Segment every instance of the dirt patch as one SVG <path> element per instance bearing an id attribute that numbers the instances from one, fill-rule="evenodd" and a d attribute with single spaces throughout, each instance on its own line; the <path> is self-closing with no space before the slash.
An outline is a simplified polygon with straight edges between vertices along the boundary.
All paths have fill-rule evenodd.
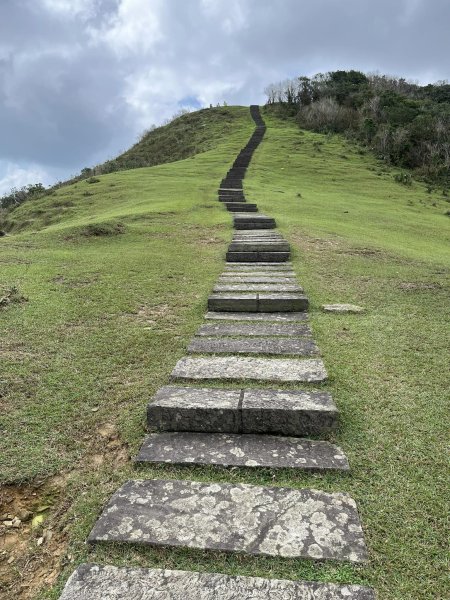
<path id="1" fill-rule="evenodd" d="M 162 305 L 150 306 L 144 305 L 140 306 L 136 313 L 129 313 L 122 315 L 122 318 L 131 319 L 136 321 L 144 325 L 153 325 L 158 321 L 167 317 L 171 314 L 170 310 L 170 306 L 166 304 L 160 304 Z"/>
<path id="2" fill-rule="evenodd" d="M 4 600 L 27 600 L 33 597 L 38 589 L 44 586 L 50 586 L 55 582 L 62 567 L 69 559 L 66 555 L 66 534 L 57 527 L 58 518 L 68 509 L 60 499 L 65 479 L 58 476 L 45 482 L 22 486 L 1 486 L 0 491 L 0 591 Z"/>
<path id="3" fill-rule="evenodd" d="M 347 250 L 341 250 L 337 252 L 340 254 L 369 257 L 380 257 L 385 255 L 381 250 L 370 248 L 360 247 L 362 248 L 351 248 Z"/>
<path id="4" fill-rule="evenodd" d="M 59 284 L 71 288 L 75 288 L 84 287 L 90 285 L 98 280 L 99 276 L 95 276 L 78 279 L 72 279 L 68 278 L 63 275 L 58 275 L 50 280 L 50 282 Z"/>
<path id="5" fill-rule="evenodd" d="M 294 242 L 296 243 L 306 251 L 310 251 L 335 250 L 340 247 L 342 243 L 339 239 L 327 238 L 315 238 L 308 236 L 304 234 L 300 234 L 302 235 L 292 237 Z"/>
<path id="6" fill-rule="evenodd" d="M 69 494 L 70 484 L 84 472 L 91 472 L 108 466 L 117 469 L 123 467 L 129 460 L 128 446 L 121 441 L 116 425 L 110 422 L 104 422 L 86 436 L 89 441 L 87 450 L 81 462 L 69 473 L 56 476 L 42 482 L 26 485 L 7 485 L 0 487 L 0 595 L 3 600 L 30 600 L 35 597 L 39 590 L 52 586 L 56 581 L 63 567 L 75 561 L 69 550 L 69 529 L 66 515 L 71 506 L 74 495 L 73 488 Z"/>

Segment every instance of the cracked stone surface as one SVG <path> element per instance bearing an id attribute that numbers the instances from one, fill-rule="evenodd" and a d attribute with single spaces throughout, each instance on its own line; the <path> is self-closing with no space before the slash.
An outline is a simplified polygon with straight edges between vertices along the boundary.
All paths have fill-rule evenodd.
<path id="1" fill-rule="evenodd" d="M 238 323 L 221 323 L 217 324 L 213 323 L 208 323 L 201 326 L 196 333 L 197 336 L 309 336 L 313 334 L 308 324 L 274 324 L 266 323 L 260 324 Z"/>
<path id="2" fill-rule="evenodd" d="M 264 338 L 250 337 L 242 338 L 220 337 L 195 337 L 190 343 L 187 349 L 188 353 L 237 354 L 255 354 L 278 355 L 313 356 L 319 354 L 318 348 L 314 341 L 310 338 Z"/>
<path id="3" fill-rule="evenodd" d="M 219 320 L 250 321 L 261 321 L 265 322 L 269 321 L 276 322 L 299 322 L 308 320 L 308 315 L 306 312 L 270 313 L 264 313 L 228 312 L 226 313 L 210 311 L 205 314 L 205 319 L 210 320 Z"/>
<path id="4" fill-rule="evenodd" d="M 322 434 L 336 428 L 339 414 L 331 396 L 328 392 L 316 391 L 295 391 L 246 389 L 244 393 L 241 410 L 242 431 L 256 433 L 271 433 L 300 436 Z"/>
<path id="5" fill-rule="evenodd" d="M 355 563 L 364 562 L 367 556 L 362 529 L 354 500 L 346 494 L 321 492 L 316 490 L 256 486 L 243 484 L 207 483 L 177 480 L 132 480 L 125 483 L 112 497 L 88 537 L 88 543 L 107 542 L 125 542 L 150 545 L 206 549 L 260 555 L 315 559 L 319 560 L 330 559 Z"/>
<path id="6" fill-rule="evenodd" d="M 302 382 L 322 382 L 326 380 L 327 374 L 322 360 L 318 359 L 288 359 L 241 357 L 185 357 L 178 361 L 171 375 L 172 379 L 193 380 L 232 380 Z"/>
<path id="7" fill-rule="evenodd" d="M 321 471 L 334 470 L 349 470 L 348 461 L 341 449 L 329 442 L 308 440 L 291 437 L 267 435 L 221 433 L 166 432 L 150 434 L 146 437 L 136 459 L 137 463 L 148 463 L 193 464 L 249 467 L 290 468 Z"/>
<path id="8" fill-rule="evenodd" d="M 147 411 L 149 431 L 185 431 L 208 432 L 249 433 L 268 433 L 292 436 L 320 435 L 336 428 L 338 420 L 338 411 L 329 392 L 318 391 L 299 391 L 244 389 L 238 390 L 174 386 L 167 386 L 160 388 L 149 405 Z"/>
<path id="9" fill-rule="evenodd" d="M 356 305 L 350 304 L 327 304 L 322 306 L 322 308 L 325 312 L 344 313 L 359 313 L 364 312 L 364 308 Z"/>
<path id="10" fill-rule="evenodd" d="M 213 289 L 213 293 L 230 292 L 237 292 L 241 291 L 245 292 L 249 291 L 264 292 L 285 292 L 302 293 L 303 289 L 297 284 L 282 284 L 276 283 L 272 284 L 268 283 L 252 283 L 243 282 L 239 283 L 228 283 L 215 285 Z"/>
<path id="11" fill-rule="evenodd" d="M 151 430 L 181 431 L 232 432 L 238 431 L 240 427 L 239 406 L 241 390 L 231 390 L 204 388 L 193 388 L 177 386 L 164 386 L 158 390 L 147 410 L 147 423 Z"/>
<path id="12" fill-rule="evenodd" d="M 71 575 L 59 600 L 376 600 L 372 589 L 356 585 L 339 585 L 322 583 L 232 576 L 222 574 L 160 569 L 129 568 L 88 564 L 83 564 Z"/>

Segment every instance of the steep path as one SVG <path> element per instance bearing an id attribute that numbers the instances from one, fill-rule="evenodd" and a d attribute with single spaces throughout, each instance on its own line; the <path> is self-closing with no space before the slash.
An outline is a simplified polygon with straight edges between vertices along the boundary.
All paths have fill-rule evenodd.
<path id="1" fill-rule="evenodd" d="M 297 281 L 290 262 L 290 245 L 275 231 L 275 219 L 258 214 L 256 204 L 247 204 L 243 189 L 243 178 L 254 151 L 264 137 L 265 128 L 257 106 L 250 107 L 257 128 L 219 188 L 219 198 L 234 215 L 235 236 L 227 252 L 227 266 L 208 301 L 207 322 L 200 328 L 188 349 L 189 355 L 178 362 L 171 377 L 181 385 L 162 388 L 148 410 L 149 428 L 156 431 L 145 439 L 137 460 L 141 463 L 206 464 L 254 467 L 284 467 L 323 471 L 349 469 L 347 459 L 340 449 L 325 441 L 302 440 L 301 434 L 323 435 L 336 425 L 337 411 L 330 394 L 308 388 L 271 390 L 247 387 L 209 388 L 208 381 L 325 383 L 327 374 L 305 320 L 308 301 Z M 255 555 L 361 562 L 368 558 L 355 502 L 347 494 L 250 485 L 152 479 L 127 481 L 112 497 L 89 536 L 89 543 L 121 542 L 227 551 Z M 296 598 L 300 600 L 373 600 L 374 594 L 369 588 L 241 578 L 227 578 L 220 575 L 149 570 L 136 570 L 84 565 L 70 578 L 61 599 L 152 598 L 164 594 L 171 598 L 217 598 L 218 577 L 224 587 L 221 598 L 266 598 L 269 591 L 272 599 Z M 190 386 L 193 380 L 203 382 L 202 389 Z"/>

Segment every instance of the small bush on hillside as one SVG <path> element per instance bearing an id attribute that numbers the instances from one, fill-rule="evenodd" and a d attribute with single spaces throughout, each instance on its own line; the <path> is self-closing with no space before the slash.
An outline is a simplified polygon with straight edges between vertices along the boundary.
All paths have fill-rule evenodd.
<path id="1" fill-rule="evenodd" d="M 97 183 L 100 182 L 100 179 L 96 177 L 91 177 L 87 179 L 86 178 L 86 183 L 91 184 Z"/>
<path id="2" fill-rule="evenodd" d="M 412 186 L 412 177 L 410 173 L 405 172 L 401 172 L 394 175 L 394 180 L 398 183 L 408 186 Z"/>
<path id="3" fill-rule="evenodd" d="M 89 237 L 98 237 L 116 235 L 121 234 L 125 232 L 125 226 L 121 223 L 117 223 L 113 224 L 109 223 L 96 223 L 85 226 L 80 232 L 82 236 Z"/>
<path id="4" fill-rule="evenodd" d="M 2 290 L 0 290 L 0 309 L 3 309 L 12 304 L 17 304 L 22 303 L 27 301 L 28 299 L 21 294 L 19 290 L 16 286 L 12 286 Z"/>

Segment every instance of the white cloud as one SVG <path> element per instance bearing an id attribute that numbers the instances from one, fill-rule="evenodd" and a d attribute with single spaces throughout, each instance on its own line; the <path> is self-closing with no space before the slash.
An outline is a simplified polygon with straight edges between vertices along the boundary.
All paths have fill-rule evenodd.
<path id="1" fill-rule="evenodd" d="M 94 0 L 41 0 L 44 9 L 66 16 L 76 16 L 80 14 L 90 15 L 95 4 Z"/>
<path id="2" fill-rule="evenodd" d="M 201 0 L 201 5 L 206 15 L 211 17 L 221 24 L 222 30 L 228 34 L 234 34 L 240 31 L 246 27 L 248 23 L 249 11 L 249 4 L 245 5 L 241 0 Z"/>
<path id="3" fill-rule="evenodd" d="M 25 168 L 21 167 L 17 164 L 9 162 L 5 164 L 0 163 L 0 196 L 7 193 L 9 193 L 12 188 L 19 188 L 29 184 L 42 183 L 49 186 L 50 178 L 47 172 L 41 167 L 37 165 L 31 165 Z M 3 170 L 3 177 L 1 174 Z"/>
<path id="4" fill-rule="evenodd" d="M 100 29 L 91 29 L 94 41 L 107 43 L 113 51 L 118 54 L 126 52 L 136 54 L 148 52 L 159 42 L 164 38 L 161 25 L 161 16 L 164 6 L 164 0 L 121 0 L 117 12 L 110 17 Z"/>

